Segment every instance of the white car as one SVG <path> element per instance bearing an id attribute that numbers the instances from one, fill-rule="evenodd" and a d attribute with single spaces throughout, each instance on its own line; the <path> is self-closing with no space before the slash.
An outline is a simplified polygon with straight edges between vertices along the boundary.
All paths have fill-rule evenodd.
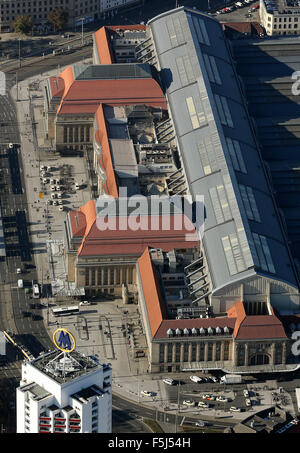
<path id="1" fill-rule="evenodd" d="M 202 382 L 202 379 L 200 377 L 196 376 L 190 376 L 190 380 L 196 383 L 198 383 Z"/>
<path id="2" fill-rule="evenodd" d="M 79 303 L 80 306 L 84 306 L 87 305 L 85 306 L 91 305 L 89 301 L 86 300 Z"/>
<path id="3" fill-rule="evenodd" d="M 210 400 L 212 401 L 216 399 L 215 396 L 208 394 L 206 394 L 201 397 L 206 400 Z"/>
<path id="4" fill-rule="evenodd" d="M 222 396 L 218 396 L 216 399 L 216 401 L 223 402 L 228 402 L 228 399 L 227 398 Z"/>
<path id="5" fill-rule="evenodd" d="M 198 407 L 205 408 L 209 408 L 210 407 L 209 404 L 208 404 L 204 402 L 200 401 L 199 403 L 198 401 Z"/>
<path id="6" fill-rule="evenodd" d="M 48 184 L 49 182 L 49 178 L 43 178 L 43 182 L 44 184 Z"/>
<path id="7" fill-rule="evenodd" d="M 52 191 L 56 191 L 56 186 L 50 186 L 50 190 Z"/>
<path id="8" fill-rule="evenodd" d="M 191 400 L 184 400 L 182 404 L 188 406 L 194 406 L 195 404 L 195 402 Z"/>
<path id="9" fill-rule="evenodd" d="M 78 190 L 80 189 L 80 185 L 77 183 L 75 183 L 75 189 Z"/>
<path id="10" fill-rule="evenodd" d="M 230 406 L 230 411 L 233 412 L 241 412 L 241 408 L 240 408 L 233 406 L 231 408 Z"/>
<path id="11" fill-rule="evenodd" d="M 8 147 L 11 149 L 15 146 L 14 145 L 13 143 L 9 143 Z"/>
<path id="12" fill-rule="evenodd" d="M 205 422 L 201 420 L 200 420 L 196 422 L 195 421 L 195 426 L 203 427 L 206 426 L 206 422 Z"/>
<path id="13" fill-rule="evenodd" d="M 219 382 L 218 381 L 218 379 L 217 378 L 213 376 L 212 378 L 211 376 L 212 381 L 215 383 Z"/>
<path id="14" fill-rule="evenodd" d="M 64 211 L 64 206 L 59 206 L 59 211 Z"/>
<path id="15" fill-rule="evenodd" d="M 21 274 L 22 272 L 21 268 L 17 268 L 17 272 L 16 270 L 17 274 Z"/>
<path id="16" fill-rule="evenodd" d="M 52 193 L 51 196 L 52 199 L 56 199 L 57 198 L 57 194 L 56 193 Z"/>
<path id="17" fill-rule="evenodd" d="M 142 390 L 141 393 L 141 395 L 146 396 L 152 397 L 150 396 L 152 396 L 152 392 L 150 391 Z"/>
<path id="18" fill-rule="evenodd" d="M 58 201 L 54 200 L 53 203 L 54 206 L 57 206 L 58 205 Z"/>
<path id="19" fill-rule="evenodd" d="M 164 378 L 163 381 L 165 384 L 171 385 L 175 385 L 176 381 L 170 378 Z"/>
<path id="20" fill-rule="evenodd" d="M 244 389 L 243 393 L 245 398 L 249 398 L 249 391 L 246 389 Z"/>

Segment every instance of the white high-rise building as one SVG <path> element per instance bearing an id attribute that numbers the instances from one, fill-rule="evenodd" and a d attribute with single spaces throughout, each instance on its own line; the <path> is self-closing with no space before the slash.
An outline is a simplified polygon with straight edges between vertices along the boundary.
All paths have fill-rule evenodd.
<path id="1" fill-rule="evenodd" d="M 22 368 L 22 377 L 20 385 L 17 389 L 17 433 L 53 433 L 62 432 L 71 433 L 75 432 L 84 433 L 111 433 L 112 425 L 112 393 L 111 389 L 112 371 L 110 364 L 100 364 L 96 359 L 92 359 L 81 354 L 75 350 L 71 352 L 63 352 L 56 350 L 38 357 L 32 361 L 24 361 Z"/>

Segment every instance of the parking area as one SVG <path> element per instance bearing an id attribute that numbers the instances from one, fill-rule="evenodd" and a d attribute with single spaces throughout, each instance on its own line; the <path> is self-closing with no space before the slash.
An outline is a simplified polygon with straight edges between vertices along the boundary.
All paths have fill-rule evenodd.
<path id="1" fill-rule="evenodd" d="M 216 11 L 213 15 L 217 17 L 220 22 L 242 22 L 247 21 L 256 22 L 260 22 L 259 11 L 259 3 L 255 0 L 245 0 L 242 2 L 236 2 L 230 3 L 222 8 Z"/>

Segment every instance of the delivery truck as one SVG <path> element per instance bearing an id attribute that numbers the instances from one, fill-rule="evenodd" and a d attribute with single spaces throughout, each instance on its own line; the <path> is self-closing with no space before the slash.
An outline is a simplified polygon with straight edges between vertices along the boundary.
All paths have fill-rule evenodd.
<path id="1" fill-rule="evenodd" d="M 222 376 L 220 380 L 220 383 L 227 384 L 235 384 L 242 383 L 242 377 L 241 375 L 233 374 L 229 374 Z"/>

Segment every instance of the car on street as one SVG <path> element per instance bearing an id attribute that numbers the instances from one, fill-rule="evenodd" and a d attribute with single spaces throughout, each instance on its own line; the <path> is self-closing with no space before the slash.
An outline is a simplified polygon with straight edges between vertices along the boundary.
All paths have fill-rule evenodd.
<path id="1" fill-rule="evenodd" d="M 143 390 L 141 392 L 142 397 L 143 396 L 147 396 L 151 397 L 152 396 L 152 392 L 151 391 Z"/>
<path id="2" fill-rule="evenodd" d="M 195 422 L 195 426 L 202 427 L 206 426 L 207 424 L 206 422 L 202 420 L 199 420 Z"/>
<path id="3" fill-rule="evenodd" d="M 19 274 L 21 274 L 22 273 L 22 269 L 21 268 L 17 268 L 17 269 L 16 273 Z"/>
<path id="4" fill-rule="evenodd" d="M 202 382 L 202 379 L 200 377 L 196 376 L 192 375 L 194 376 L 190 376 L 190 380 L 196 383 L 198 383 Z"/>
<path id="5" fill-rule="evenodd" d="M 173 379 L 169 378 L 164 378 L 163 381 L 165 384 L 171 385 L 175 385 L 176 383 L 177 382 Z"/>
<path id="6" fill-rule="evenodd" d="M 195 404 L 195 402 L 191 400 L 184 400 L 182 404 L 188 406 L 194 406 Z"/>
<path id="7" fill-rule="evenodd" d="M 228 398 L 227 398 L 223 396 L 218 396 L 216 399 L 216 401 L 221 402 L 228 402 Z"/>
<path id="8" fill-rule="evenodd" d="M 82 301 L 78 304 L 81 306 L 87 306 L 92 304 L 88 301 L 86 300 L 84 301 Z"/>
<path id="9" fill-rule="evenodd" d="M 232 412 L 241 412 L 242 411 L 241 408 L 240 408 L 233 406 L 228 409 Z"/>
<path id="10" fill-rule="evenodd" d="M 209 408 L 210 406 L 209 404 L 202 401 L 198 402 L 198 407 L 205 408 Z"/>
<path id="11" fill-rule="evenodd" d="M 202 398 L 206 400 L 209 400 L 214 401 L 216 399 L 215 396 L 208 394 L 204 394 L 206 395 L 202 395 Z"/>

